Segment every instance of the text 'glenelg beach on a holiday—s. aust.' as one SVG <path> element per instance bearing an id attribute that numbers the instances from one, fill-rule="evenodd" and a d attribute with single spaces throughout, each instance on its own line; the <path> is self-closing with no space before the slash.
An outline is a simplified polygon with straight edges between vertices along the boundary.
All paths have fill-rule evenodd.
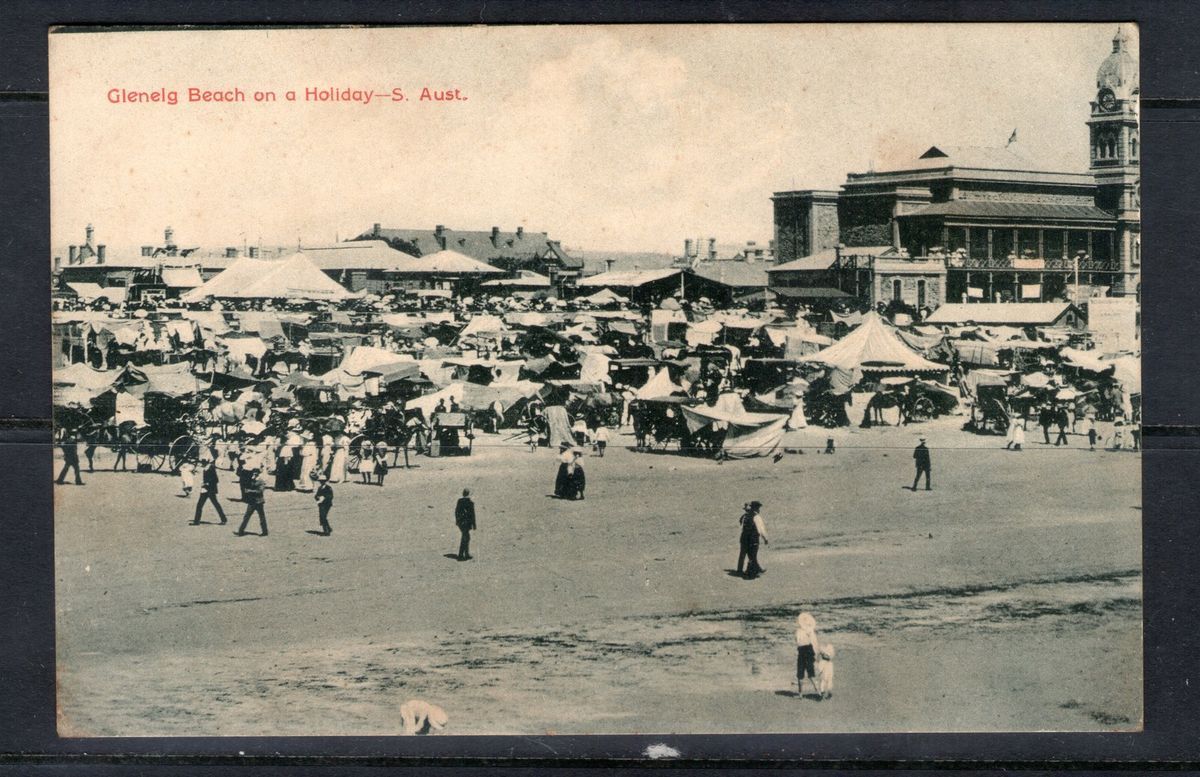
<path id="1" fill-rule="evenodd" d="M 360 105 L 419 103 L 441 104 L 466 101 L 469 97 L 459 88 L 434 88 L 426 86 L 413 90 L 402 87 L 393 87 L 381 89 L 330 86 L 326 87 L 304 87 L 296 89 L 249 89 L 238 87 L 204 88 L 200 87 L 137 89 L 117 87 L 107 89 L 106 101 L 114 105 L 137 104 L 156 104 L 174 106 L 185 104 L 254 103 L 314 103 Z"/>

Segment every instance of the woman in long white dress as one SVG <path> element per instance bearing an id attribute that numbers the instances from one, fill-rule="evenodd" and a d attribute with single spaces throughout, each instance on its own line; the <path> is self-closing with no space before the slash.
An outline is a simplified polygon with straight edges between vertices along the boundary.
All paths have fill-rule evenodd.
<path id="1" fill-rule="evenodd" d="M 317 465 L 318 450 L 311 434 L 306 432 L 301 435 L 302 443 L 299 450 L 301 458 L 298 489 L 303 492 L 311 492 L 313 488 L 311 473 Z"/>
<path id="2" fill-rule="evenodd" d="M 347 462 L 349 445 L 351 441 L 349 437 L 341 432 L 333 442 L 333 451 L 329 474 L 329 481 L 333 483 L 339 483 L 345 481 L 347 474 Z"/>

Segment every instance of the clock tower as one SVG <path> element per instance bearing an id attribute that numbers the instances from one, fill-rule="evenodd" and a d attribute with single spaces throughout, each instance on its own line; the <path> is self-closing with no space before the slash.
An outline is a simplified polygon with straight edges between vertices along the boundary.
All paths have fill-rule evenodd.
<path id="1" fill-rule="evenodd" d="M 1097 90 L 1088 120 L 1090 139 L 1090 170 L 1097 184 L 1096 205 L 1115 214 L 1117 222 L 1113 255 L 1121 264 L 1112 289 L 1113 295 L 1131 295 L 1137 292 L 1140 279 L 1141 246 L 1140 237 L 1140 160 L 1139 107 L 1140 89 L 1137 58 L 1130 50 L 1130 39 L 1124 28 L 1118 28 L 1112 42 L 1112 51 L 1099 67 L 1097 74 Z"/>

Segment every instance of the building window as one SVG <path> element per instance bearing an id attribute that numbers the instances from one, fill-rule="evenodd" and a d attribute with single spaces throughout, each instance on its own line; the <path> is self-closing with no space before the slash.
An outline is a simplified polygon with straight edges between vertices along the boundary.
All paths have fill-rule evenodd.
<path id="1" fill-rule="evenodd" d="M 993 230 L 993 241 L 992 256 L 998 259 L 1002 259 L 1007 257 L 1014 252 L 1013 237 L 1013 230 L 1001 228 Z"/>
<path id="2" fill-rule="evenodd" d="M 970 228 L 969 232 L 970 246 L 970 258 L 974 260 L 986 260 L 988 257 L 988 230 L 985 228 Z"/>
<path id="3" fill-rule="evenodd" d="M 1043 257 L 1049 259 L 1061 259 L 1063 255 L 1064 249 L 1063 231 L 1056 229 L 1048 229 L 1043 231 Z"/>
<path id="4" fill-rule="evenodd" d="M 902 282 L 899 278 L 892 281 L 892 299 L 895 301 L 902 301 Z"/>
<path id="5" fill-rule="evenodd" d="M 925 307 L 926 303 L 927 284 L 925 280 L 922 279 L 917 281 L 917 306 L 919 309 Z"/>
<path id="6" fill-rule="evenodd" d="M 1018 256 L 1039 256 L 1039 251 L 1038 230 L 1034 229 L 1020 229 L 1018 232 Z"/>
<path id="7" fill-rule="evenodd" d="M 1085 255 L 1088 251 L 1088 233 L 1084 231 L 1073 230 L 1068 233 L 1068 257 L 1075 257 L 1082 251 Z"/>
<path id="8" fill-rule="evenodd" d="M 960 227 L 948 227 L 947 230 L 946 250 L 951 253 L 960 249 L 966 248 L 966 228 Z"/>
<path id="9" fill-rule="evenodd" d="M 1093 258 L 1100 263 L 1107 263 L 1111 261 L 1112 257 L 1112 241 L 1114 233 L 1110 232 L 1096 231 L 1093 234 L 1092 246 Z"/>
<path id="10" fill-rule="evenodd" d="M 1130 136 L 1130 158 L 1136 160 L 1138 157 L 1138 139 L 1136 134 Z"/>

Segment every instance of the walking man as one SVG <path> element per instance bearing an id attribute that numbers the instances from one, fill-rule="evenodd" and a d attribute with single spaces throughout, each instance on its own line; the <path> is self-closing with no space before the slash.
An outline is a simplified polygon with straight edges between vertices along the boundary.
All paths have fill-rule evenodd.
<path id="1" fill-rule="evenodd" d="M 758 551 L 760 538 L 763 543 L 769 544 L 764 521 L 761 515 L 761 502 L 753 501 L 745 506 L 745 511 L 740 519 L 741 528 L 740 541 L 740 549 L 737 570 L 745 579 L 755 579 L 766 570 L 758 564 Z M 743 562 L 749 562 L 743 574 Z"/>
<path id="2" fill-rule="evenodd" d="M 1039 412 L 1039 424 L 1043 431 L 1044 439 L 1044 443 L 1048 445 L 1050 444 L 1049 432 L 1055 415 L 1049 406 L 1043 406 Z"/>
<path id="3" fill-rule="evenodd" d="M 1058 428 L 1058 434 L 1054 444 L 1057 448 L 1060 445 L 1068 445 L 1068 441 L 1066 435 L 1066 430 L 1070 423 L 1067 411 L 1065 407 L 1059 407 L 1055 415 L 1055 422 Z"/>
<path id="4" fill-rule="evenodd" d="M 322 531 L 325 536 L 331 535 L 332 531 L 331 527 L 328 521 L 328 516 L 333 504 L 333 489 L 329 483 L 327 474 L 321 474 L 318 479 L 319 485 L 315 492 L 314 498 L 318 506 L 319 523 Z"/>
<path id="5" fill-rule="evenodd" d="M 200 495 L 196 507 L 191 525 L 197 525 L 201 523 L 202 511 L 206 501 L 211 502 L 220 519 L 220 525 L 227 524 L 227 518 L 217 498 L 219 487 L 219 477 L 215 463 L 211 457 L 206 455 L 201 458 L 202 480 Z"/>
<path id="6" fill-rule="evenodd" d="M 470 489 L 464 489 L 461 498 L 457 501 L 455 511 L 455 520 L 461 536 L 457 560 L 462 561 L 473 559 L 469 552 L 470 532 L 476 529 L 475 507 L 473 501 L 470 497 Z"/>
<path id="7" fill-rule="evenodd" d="M 244 500 L 247 505 L 243 520 L 236 534 L 241 537 L 247 534 L 245 530 L 253 513 L 258 512 L 262 537 L 268 536 L 267 522 L 265 516 L 265 494 L 266 484 L 262 477 L 260 468 L 256 466 L 250 471 L 244 491 Z"/>
<path id="8" fill-rule="evenodd" d="M 930 480 L 931 470 L 931 465 L 930 452 L 926 445 L 926 437 L 920 436 L 918 444 L 914 450 L 913 458 L 915 463 L 916 472 L 911 491 L 916 492 L 922 473 L 925 477 L 925 490 L 931 490 Z"/>
<path id="9" fill-rule="evenodd" d="M 57 485 L 64 484 L 66 476 L 69 470 L 74 469 L 75 485 L 83 485 L 80 469 L 79 450 L 78 451 L 79 442 L 78 438 L 73 431 L 66 431 L 60 443 L 60 448 L 63 454 L 64 464 L 56 480 Z"/>

